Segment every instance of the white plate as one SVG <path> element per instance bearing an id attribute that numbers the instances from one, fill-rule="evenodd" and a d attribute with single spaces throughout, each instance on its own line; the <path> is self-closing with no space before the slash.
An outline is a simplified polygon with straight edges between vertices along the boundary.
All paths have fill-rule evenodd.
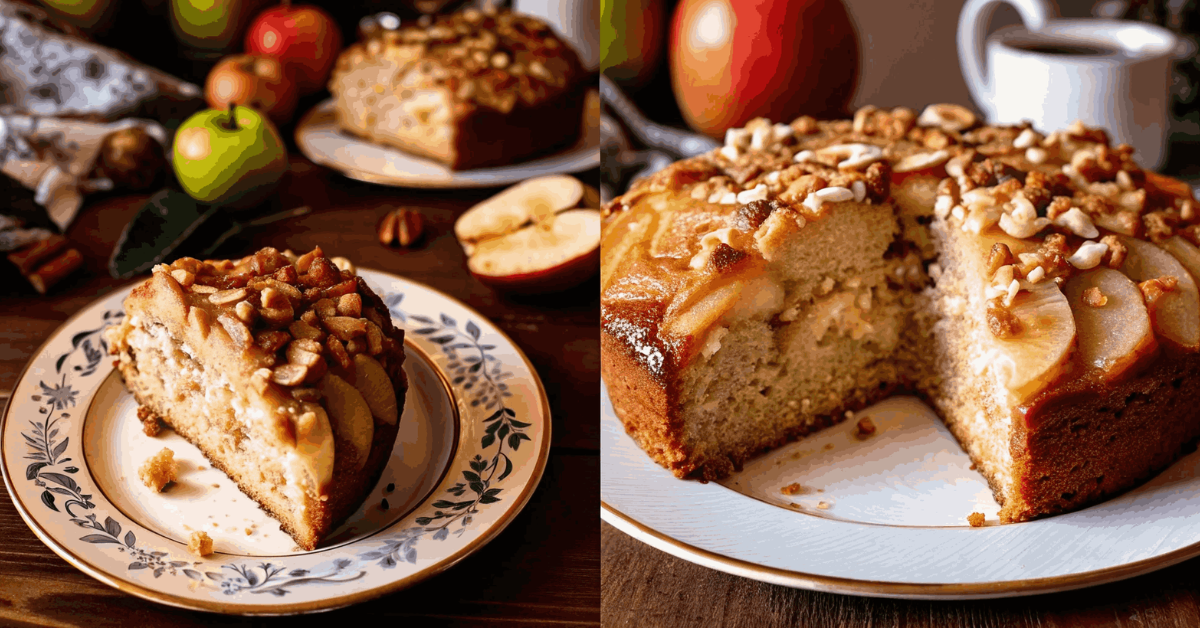
<path id="1" fill-rule="evenodd" d="M 599 107 L 598 94 L 594 91 L 587 94 L 588 104 L 585 108 L 584 132 L 575 145 L 555 153 L 518 164 L 454 171 L 439 163 L 409 154 L 395 148 L 373 143 L 340 130 L 334 118 L 332 99 L 320 103 L 305 115 L 297 126 L 295 137 L 301 152 L 313 162 L 338 170 L 348 177 L 375 184 L 414 188 L 475 188 L 507 185 L 535 177 L 563 173 L 575 173 L 598 167 L 600 163 Z"/>
<path id="2" fill-rule="evenodd" d="M 602 400 L 602 518 L 630 535 L 671 554 L 714 569 L 775 584 L 837 593 L 900 598 L 989 598 L 1067 590 L 1130 577 L 1175 564 L 1200 553 L 1200 453 L 1190 454 L 1144 485 L 1108 501 L 1077 512 L 1024 523 L 998 525 L 996 505 L 984 479 L 970 468 L 970 460 L 929 408 L 914 398 L 896 397 L 860 412 L 878 427 L 876 434 L 861 440 L 855 436 L 855 421 L 847 421 L 750 461 L 742 471 L 717 484 L 678 479 L 650 459 L 625 432 L 604 389 Z M 987 515 L 985 527 L 969 528 L 965 517 L 975 511 Z M 787 496 L 780 489 L 797 482 L 804 490 Z"/>
<path id="3" fill-rule="evenodd" d="M 169 430 L 152 439 L 141 432 L 135 402 L 113 370 L 100 332 L 123 317 L 122 303 L 132 284 L 97 300 L 60 327 L 37 352 L 21 375 L 0 425 L 0 465 L 8 491 L 26 523 L 52 550 L 86 573 L 123 591 L 175 606 L 237 614 L 278 614 L 333 609 L 406 587 L 451 566 L 495 537 L 527 503 L 544 471 L 550 445 L 550 414 L 541 382 L 522 352 L 479 313 L 432 289 L 379 271 L 358 271 L 386 301 L 397 324 L 406 330 L 406 364 L 410 385 L 394 451 L 383 475 L 361 508 L 317 550 L 306 553 L 222 473 L 211 469 L 200 451 Z M 152 492 L 137 479 L 137 466 L 161 447 L 171 447 L 180 463 L 180 480 L 161 494 Z M 200 560 L 186 550 L 188 535 L 197 528 L 213 536 L 216 554 Z"/>

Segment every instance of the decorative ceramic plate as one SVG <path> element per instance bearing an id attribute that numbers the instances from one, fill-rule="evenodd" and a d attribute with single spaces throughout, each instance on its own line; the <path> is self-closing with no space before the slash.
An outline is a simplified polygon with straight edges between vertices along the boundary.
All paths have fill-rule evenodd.
<path id="1" fill-rule="evenodd" d="M 602 518 L 632 536 L 673 555 L 721 571 L 785 586 L 858 595 L 907 598 L 990 598 L 1065 590 L 1122 579 L 1162 568 L 1200 554 L 1200 452 L 1191 453 L 1142 486 L 1100 504 L 1075 512 L 1024 523 L 998 525 L 996 504 L 985 480 L 971 468 L 970 460 L 933 412 L 915 398 L 895 397 L 860 412 L 877 426 L 875 435 L 858 439 L 854 421 L 846 421 L 750 461 L 742 471 L 718 483 L 678 479 L 651 460 L 625 432 L 605 392 L 602 398 Z M 974 511 L 986 515 L 984 527 L 970 528 L 966 517 Z"/>
<path id="2" fill-rule="evenodd" d="M 25 522 L 52 550 L 86 573 L 123 591 L 175 606 L 237 614 L 281 614 L 337 608 L 403 588 L 446 569 L 495 537 L 527 503 L 544 471 L 550 444 L 550 418 L 545 394 L 536 372 L 513 342 L 477 312 L 427 287 L 381 272 L 360 269 L 360 274 L 385 299 L 397 324 L 406 330 L 406 371 L 411 382 L 392 459 L 362 507 L 317 550 L 306 553 L 223 473 L 213 470 L 199 451 L 168 429 L 152 439 L 141 432 L 136 405 L 112 367 L 101 332 L 123 317 L 122 302 L 133 285 L 117 290 L 72 316 L 37 352 L 18 381 L 0 425 L 0 465 L 7 488 Z M 162 447 L 171 447 L 180 463 L 180 480 L 161 494 L 150 491 L 136 477 L 139 464 Z M 186 549 L 191 530 L 205 530 L 214 540 L 216 554 L 200 560 Z"/>
<path id="3" fill-rule="evenodd" d="M 376 184 L 414 188 L 472 188 L 502 186 L 545 175 L 579 172 L 594 168 L 600 165 L 599 101 L 597 92 L 590 92 L 583 125 L 584 131 L 579 141 L 565 150 L 518 164 L 454 171 L 439 163 L 349 134 L 339 129 L 334 118 L 332 99 L 322 102 L 305 115 L 297 126 L 295 135 L 297 144 L 303 154 L 314 162 L 337 170 L 350 178 Z"/>

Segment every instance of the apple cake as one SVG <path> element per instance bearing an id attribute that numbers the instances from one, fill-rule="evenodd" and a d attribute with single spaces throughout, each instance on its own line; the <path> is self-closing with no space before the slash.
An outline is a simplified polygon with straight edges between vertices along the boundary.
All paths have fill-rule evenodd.
<path id="1" fill-rule="evenodd" d="M 334 98 L 337 125 L 347 132 L 440 162 L 455 170 L 506 164 L 574 143 L 581 135 L 587 74 L 574 51 L 541 20 L 512 12 L 470 9 L 397 28 L 381 23 L 363 33 L 365 40 L 352 45 L 339 56 L 329 86 Z"/>
<path id="2" fill-rule="evenodd" d="M 915 392 L 930 402 L 991 485 L 1005 523 L 1070 511 L 1128 488 L 1174 461 L 1200 433 L 1200 320 L 1196 280 L 1200 275 L 1200 223 L 1189 186 L 1139 168 L 1128 145 L 1111 146 L 1104 131 L 1078 125 L 1046 135 L 1026 126 L 983 126 L 962 106 L 932 105 L 921 113 L 865 107 L 850 120 L 819 121 L 804 116 L 786 125 L 759 119 L 727 133 L 722 148 L 675 164 L 636 185 L 605 207 L 602 246 L 602 372 L 618 417 L 647 454 L 678 476 L 710 480 L 727 476 L 752 456 L 835 422 L 897 390 Z"/>
<path id="3" fill-rule="evenodd" d="M 313 550 L 330 531 L 357 509 L 380 476 L 393 450 L 408 385 L 404 370 L 403 331 L 393 326 L 386 306 L 346 262 L 341 269 L 318 248 L 298 257 L 268 247 L 240 260 L 201 261 L 188 257 L 154 268 L 152 278 L 133 289 L 125 302 L 125 321 L 105 333 L 111 352 L 118 356 L 117 369 L 142 408 L 139 418 L 159 417 L 237 483 L 241 490 L 260 504 L 303 549 Z"/>

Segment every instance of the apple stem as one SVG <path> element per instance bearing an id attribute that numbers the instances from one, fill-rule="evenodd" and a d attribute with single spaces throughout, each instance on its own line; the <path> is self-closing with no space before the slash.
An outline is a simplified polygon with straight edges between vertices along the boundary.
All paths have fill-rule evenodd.
<path id="1" fill-rule="evenodd" d="M 230 102 L 228 108 L 228 118 L 226 128 L 234 131 L 238 130 L 235 115 L 235 111 L 236 103 Z"/>

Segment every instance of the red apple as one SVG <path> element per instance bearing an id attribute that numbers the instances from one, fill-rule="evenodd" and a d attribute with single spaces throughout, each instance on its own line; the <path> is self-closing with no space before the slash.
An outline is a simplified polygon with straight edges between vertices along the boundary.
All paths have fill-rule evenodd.
<path id="1" fill-rule="evenodd" d="M 857 82 L 859 54 L 856 32 L 841 0 L 792 0 L 784 3 L 767 0 L 681 0 L 673 19 L 669 52 L 673 88 L 684 116 L 691 127 L 714 137 L 721 137 L 727 128 L 741 126 L 754 117 L 762 116 L 777 121 L 789 121 L 804 114 L 827 118 L 844 116 Z"/>
<path id="2" fill-rule="evenodd" d="M 596 275 L 599 267 L 600 215 L 596 209 L 575 209 L 581 205 L 588 205 L 593 195 L 587 186 L 570 176 L 554 175 L 525 181 L 471 208 L 456 221 L 455 233 L 467 253 L 468 270 L 480 281 L 501 291 L 531 294 L 551 292 L 572 287 Z"/>
<path id="3" fill-rule="evenodd" d="M 206 80 L 205 91 L 206 100 L 210 108 L 225 111 L 231 103 L 252 108 L 267 116 L 277 125 L 283 125 L 291 119 L 296 105 L 297 97 L 295 86 L 279 61 L 273 57 L 257 55 L 233 55 L 224 58 L 211 70 Z"/>
<path id="4" fill-rule="evenodd" d="M 295 75 L 301 93 L 306 94 L 318 91 L 324 87 L 342 46 L 340 31 L 330 16 L 319 7 L 308 5 L 291 6 L 287 1 L 281 6 L 269 9 L 257 16 L 248 31 L 245 42 L 246 52 L 267 55 L 277 58 Z"/>

